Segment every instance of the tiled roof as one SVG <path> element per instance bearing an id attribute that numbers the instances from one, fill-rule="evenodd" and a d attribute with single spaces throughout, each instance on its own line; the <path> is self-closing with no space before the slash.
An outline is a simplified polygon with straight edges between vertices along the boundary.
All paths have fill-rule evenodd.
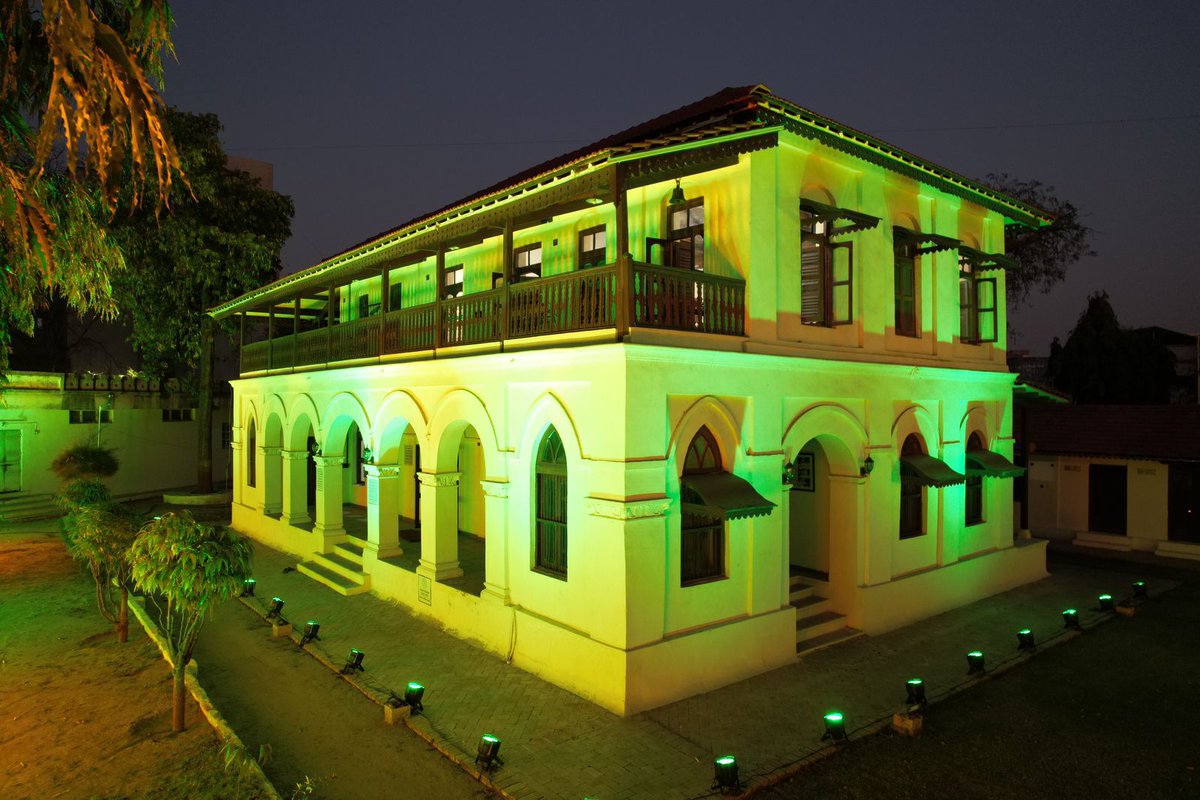
<path id="1" fill-rule="evenodd" d="M 1061 405 L 1029 408 L 1026 443 L 1029 454 L 1090 455 L 1169 460 L 1200 460 L 1200 406 L 1165 405 L 1145 406 L 1094 406 Z"/>

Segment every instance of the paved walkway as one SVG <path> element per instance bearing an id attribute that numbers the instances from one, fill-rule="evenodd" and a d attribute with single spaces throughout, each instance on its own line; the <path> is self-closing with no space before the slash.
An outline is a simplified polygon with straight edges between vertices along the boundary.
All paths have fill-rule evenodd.
<path id="1" fill-rule="evenodd" d="M 285 616 L 299 627 L 307 618 L 321 621 L 321 641 L 315 644 L 328 660 L 340 665 L 352 646 L 365 652 L 365 670 L 354 681 L 380 700 L 414 679 L 426 685 L 425 713 L 412 721 L 440 749 L 469 766 L 481 733 L 500 736 L 505 764 L 494 775 L 495 784 L 508 796 L 522 800 L 544 797 L 647 798 L 688 798 L 708 795 L 714 757 L 730 752 L 738 756 L 743 781 L 761 785 L 822 750 L 822 715 L 832 708 L 844 712 L 849 730 L 864 732 L 902 707 L 906 678 L 923 677 L 933 700 L 966 684 L 966 651 L 983 649 L 990 669 L 1017 658 L 1015 631 L 1029 626 L 1042 648 L 1064 640 L 1060 610 L 1078 606 L 1085 629 L 1107 618 L 1089 608 L 1102 590 L 1121 598 L 1136 576 L 1069 566 L 1044 580 L 881 636 L 861 638 L 802 658 L 797 663 L 722 689 L 627 718 L 618 717 L 442 631 L 399 606 L 367 594 L 345 598 L 296 572 L 283 572 L 295 559 L 256 543 L 258 599 L 265 602 L 274 594 L 286 599 Z M 1149 580 L 1151 595 L 1175 585 L 1165 580 Z"/>

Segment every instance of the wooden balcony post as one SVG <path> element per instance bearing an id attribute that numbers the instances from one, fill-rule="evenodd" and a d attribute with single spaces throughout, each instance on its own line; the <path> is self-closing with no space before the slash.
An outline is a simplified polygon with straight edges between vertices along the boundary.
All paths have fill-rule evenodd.
<path id="1" fill-rule="evenodd" d="M 381 356 L 385 353 L 386 331 L 386 318 L 390 310 L 389 305 L 389 270 L 387 266 L 384 266 L 381 271 L 381 291 L 380 314 L 378 355 Z"/>
<path id="2" fill-rule="evenodd" d="M 617 262 L 616 289 L 617 293 L 616 326 L 618 340 L 624 340 L 628 335 L 630 325 L 629 321 L 632 298 L 630 269 L 631 255 L 629 249 L 627 195 L 623 165 L 617 165 L 613 173 L 613 200 L 615 215 Z"/>
<path id="3" fill-rule="evenodd" d="M 445 244 L 439 242 L 436 255 L 434 283 L 435 297 L 435 339 L 434 344 L 435 350 L 442 348 L 443 340 L 442 297 L 442 284 L 445 261 Z"/>
<path id="4" fill-rule="evenodd" d="M 242 311 L 238 316 L 239 320 L 238 349 L 239 365 L 239 372 L 244 372 L 244 354 L 245 340 L 246 312 Z"/>
<path id="5" fill-rule="evenodd" d="M 297 366 L 297 362 L 299 357 L 299 338 L 300 326 L 299 322 L 301 310 L 301 296 L 298 294 L 293 300 L 293 316 L 292 337 L 291 360 L 290 366 L 293 370 Z"/>
<path id="6" fill-rule="evenodd" d="M 335 312 L 334 299 L 335 285 L 331 282 L 328 289 L 327 318 L 326 343 L 326 363 L 327 365 L 333 361 L 333 327 L 335 323 Z"/>
<path id="7" fill-rule="evenodd" d="M 502 343 L 510 338 L 510 289 L 513 261 L 513 219 L 509 217 L 505 219 L 503 233 L 502 258 L 503 290 L 501 300 L 502 304 L 501 337 Z"/>
<path id="8" fill-rule="evenodd" d="M 267 343 L 267 370 L 273 369 L 274 354 L 274 311 L 275 313 L 274 303 L 269 305 L 268 320 Z"/>

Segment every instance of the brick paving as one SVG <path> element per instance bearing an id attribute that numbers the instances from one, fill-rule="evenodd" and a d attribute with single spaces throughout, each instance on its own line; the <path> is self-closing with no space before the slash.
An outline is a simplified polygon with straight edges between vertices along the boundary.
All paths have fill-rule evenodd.
<path id="1" fill-rule="evenodd" d="M 802 657 L 797 663 L 721 689 L 627 718 L 618 717 L 445 632 L 398 605 L 369 595 L 343 597 L 298 573 L 282 571 L 296 560 L 256 543 L 256 574 L 260 604 L 276 594 L 286 599 L 285 616 L 299 627 L 309 618 L 321 621 L 321 642 L 314 643 L 329 661 L 339 666 L 352 646 L 364 651 L 366 672 L 354 678 L 363 690 L 381 700 L 413 679 L 425 684 L 425 713 L 412 722 L 445 753 L 469 766 L 482 733 L 500 736 L 504 762 L 491 779 L 505 794 L 519 800 L 566 797 L 623 798 L 688 798 L 709 795 L 713 758 L 729 752 L 738 756 L 743 780 L 759 786 L 821 751 L 822 715 L 832 709 L 843 711 L 851 734 L 867 732 L 902 706 L 906 678 L 923 677 L 931 700 L 967 686 L 965 653 L 973 648 L 985 651 L 989 671 L 1029 657 L 1017 654 L 1015 631 L 1030 626 L 1042 648 L 1066 640 L 1059 611 L 1068 606 L 1079 607 L 1085 631 L 1109 617 L 1091 609 L 1099 592 L 1108 591 L 1121 598 L 1136 575 L 1065 566 L 1049 578 L 880 636 L 863 637 Z M 1175 585 L 1169 581 L 1149 579 L 1151 595 Z M 1136 624 L 1135 620 L 1116 619 L 1113 624 Z"/>

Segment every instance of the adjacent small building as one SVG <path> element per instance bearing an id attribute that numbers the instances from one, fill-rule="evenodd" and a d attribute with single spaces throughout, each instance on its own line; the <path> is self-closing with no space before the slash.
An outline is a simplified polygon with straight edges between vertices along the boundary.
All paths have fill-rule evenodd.
<path id="1" fill-rule="evenodd" d="M 1047 224 L 1047 213 L 754 86 L 728 89 L 541 164 L 214 309 L 214 317 L 241 321 L 241 378 L 234 381 L 234 527 L 297 558 L 301 572 L 345 594 L 372 591 L 436 621 L 460 637 L 618 713 L 634 713 L 793 662 L 797 653 L 861 631 L 878 633 L 1045 576 L 1045 542 L 1013 538 L 1013 376 L 1006 368 L 1004 228 Z"/>
<path id="2" fill-rule="evenodd" d="M 1200 559 L 1200 407 L 1173 405 L 1147 406 L 1089 406 L 1057 405 L 1026 409 L 1026 450 L 1028 454 L 1028 527 L 1033 535 L 1092 547 L 1153 552 L 1165 556 Z"/>

